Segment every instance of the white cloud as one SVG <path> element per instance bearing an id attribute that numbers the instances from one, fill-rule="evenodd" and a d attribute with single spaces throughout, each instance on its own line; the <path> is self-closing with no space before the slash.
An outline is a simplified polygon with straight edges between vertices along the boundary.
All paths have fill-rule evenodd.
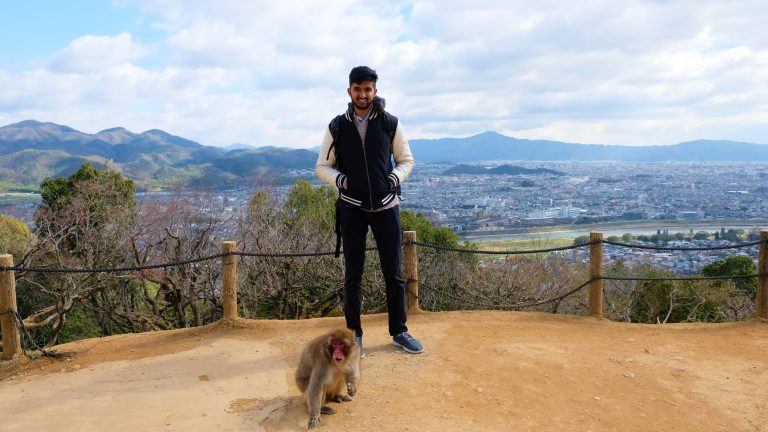
<path id="1" fill-rule="evenodd" d="M 41 67 L 0 71 L 0 123 L 34 117 L 91 131 L 119 125 L 138 131 L 156 127 L 212 146 L 241 142 L 257 145 L 317 146 L 327 121 L 346 106 L 346 78 L 350 67 L 367 63 L 380 73 L 379 89 L 392 111 L 402 119 L 410 137 L 465 136 L 492 129 L 519 137 L 610 144 L 667 144 L 700 138 L 727 138 L 768 143 L 768 20 L 764 1 L 628 1 L 588 0 L 583 2 L 500 0 L 469 3 L 457 0 L 399 2 L 361 1 L 298 2 L 145 0 L 138 2 L 146 17 L 165 37 L 148 45 L 139 44 L 129 32 L 105 36 L 85 35 L 71 42 Z"/>
<path id="2" fill-rule="evenodd" d="M 133 41 L 130 34 L 124 32 L 113 36 L 97 36 L 89 35 L 83 36 L 73 41 L 62 50 L 53 56 L 48 66 L 53 71 L 63 73 L 84 73 L 95 72 L 118 65 L 128 63 L 137 59 L 146 54 L 147 50 L 139 44 Z"/>

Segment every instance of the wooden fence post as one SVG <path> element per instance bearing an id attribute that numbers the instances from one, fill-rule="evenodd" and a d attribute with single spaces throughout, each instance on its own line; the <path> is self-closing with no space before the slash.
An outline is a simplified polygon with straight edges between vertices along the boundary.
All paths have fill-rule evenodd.
<path id="1" fill-rule="evenodd" d="M 222 261 L 223 291 L 223 296 L 222 300 L 223 306 L 223 319 L 237 319 L 237 255 L 224 255 Z M 224 241 L 222 244 L 222 253 L 231 253 L 236 251 L 236 241 Z"/>
<path id="2" fill-rule="evenodd" d="M 757 316 L 764 319 L 768 319 L 768 276 L 764 276 L 768 273 L 768 243 L 768 230 L 760 230 L 760 242 L 757 273 L 764 275 L 759 277 L 758 278 L 758 283 L 756 297 L 756 310 Z"/>
<path id="3" fill-rule="evenodd" d="M 590 248 L 589 253 L 590 283 L 589 298 L 588 302 L 590 315 L 603 316 L 603 282 L 602 278 L 603 264 L 603 236 L 601 232 L 590 232 Z"/>
<path id="4" fill-rule="evenodd" d="M 2 332 L 3 360 L 10 360 L 22 352 L 19 328 L 16 322 L 16 318 L 13 313 L 18 312 L 16 297 L 16 288 L 14 271 L 10 270 L 4 270 L 0 272 L 0 331 Z M 13 267 L 13 256 L 9 254 L 2 254 L 0 257 L 0 266 L 9 267 Z"/>
<path id="5" fill-rule="evenodd" d="M 418 294 L 419 296 L 418 271 L 417 245 L 412 242 L 416 242 L 416 231 L 406 231 L 403 233 L 404 247 L 403 255 L 404 275 L 406 282 L 406 303 L 409 311 L 420 311 Z"/>

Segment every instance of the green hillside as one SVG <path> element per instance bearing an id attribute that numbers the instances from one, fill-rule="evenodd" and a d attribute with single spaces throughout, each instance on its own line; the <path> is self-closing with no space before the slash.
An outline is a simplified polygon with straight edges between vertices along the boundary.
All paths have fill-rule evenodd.
<path id="1" fill-rule="evenodd" d="M 114 128 L 94 134 L 86 134 L 65 126 L 29 120 L 0 128 L 0 181 L 3 188 L 24 190 L 18 185 L 26 185 L 33 190 L 47 177 L 67 176 L 74 172 L 84 163 L 89 162 L 100 168 L 107 166 L 133 180 L 139 190 L 157 190 L 180 186 L 201 187 L 214 189 L 231 188 L 241 184 L 254 183 L 282 184 L 292 181 L 286 173 L 293 169 L 312 169 L 317 157 L 316 153 L 308 150 L 293 150 L 270 147 L 227 151 L 221 148 L 206 146 L 157 130 L 136 134 L 120 128 Z"/>

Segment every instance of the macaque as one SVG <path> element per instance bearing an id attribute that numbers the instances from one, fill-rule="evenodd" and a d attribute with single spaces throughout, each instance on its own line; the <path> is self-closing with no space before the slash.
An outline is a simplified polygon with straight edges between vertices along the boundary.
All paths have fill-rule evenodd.
<path id="1" fill-rule="evenodd" d="M 360 358 L 359 349 L 352 331 L 347 329 L 339 329 L 318 337 L 308 343 L 303 350 L 295 376 L 297 386 L 303 393 L 309 414 L 308 428 L 314 428 L 320 421 L 320 414 L 335 414 L 335 409 L 323 405 L 326 401 L 343 402 L 351 401 L 357 390 L 360 378 Z"/>

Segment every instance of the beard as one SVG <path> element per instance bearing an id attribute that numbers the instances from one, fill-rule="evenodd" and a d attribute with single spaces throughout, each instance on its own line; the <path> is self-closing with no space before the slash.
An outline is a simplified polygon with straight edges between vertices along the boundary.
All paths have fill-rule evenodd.
<path id="1" fill-rule="evenodd" d="M 366 100 L 366 101 L 353 100 L 352 102 L 355 108 L 362 110 L 365 110 L 369 108 L 371 104 L 372 103 Z"/>

